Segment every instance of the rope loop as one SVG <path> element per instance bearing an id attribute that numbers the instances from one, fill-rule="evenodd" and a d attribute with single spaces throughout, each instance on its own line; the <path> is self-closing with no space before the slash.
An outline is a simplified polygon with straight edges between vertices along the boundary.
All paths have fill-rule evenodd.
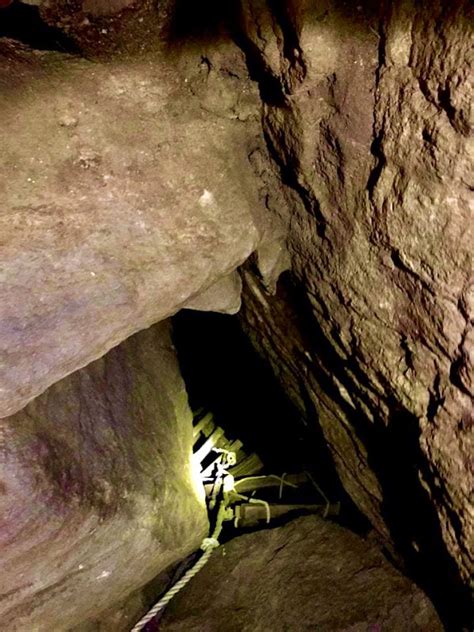
<path id="1" fill-rule="evenodd" d="M 206 537 L 208 538 L 204 538 L 200 548 L 205 552 L 211 550 L 218 548 L 220 544 L 217 538 L 213 537 Z"/>

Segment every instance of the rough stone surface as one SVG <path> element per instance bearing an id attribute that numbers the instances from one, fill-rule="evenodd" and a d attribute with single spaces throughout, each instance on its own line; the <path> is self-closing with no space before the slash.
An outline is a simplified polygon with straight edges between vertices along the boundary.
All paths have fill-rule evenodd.
<path id="1" fill-rule="evenodd" d="M 252 632 L 320 630 L 362 632 L 369 630 L 403 630 L 409 632 L 437 632 L 443 629 L 433 607 L 421 590 L 393 569 L 376 548 L 340 527 L 315 517 L 299 518 L 283 527 L 242 536 L 231 541 L 215 552 L 209 563 L 171 603 L 159 625 L 160 631 Z"/>
<path id="2" fill-rule="evenodd" d="M 260 231 L 258 186 L 247 156 L 262 142 L 255 113 L 255 89 L 249 84 L 242 54 L 234 45 L 230 54 L 225 43 L 212 55 L 203 48 L 99 64 L 50 52 L 34 54 L 6 45 L 0 72 L 1 211 L 0 216 L 0 418 L 16 411 L 58 379 L 97 358 L 131 334 L 170 315 L 240 265 L 258 245 Z"/>
<path id="3" fill-rule="evenodd" d="M 184 308 L 200 311 L 209 311 L 227 314 L 235 314 L 240 310 L 241 304 L 242 281 L 239 272 L 235 271 L 226 277 L 222 278 L 205 291 L 186 303 Z"/>
<path id="4" fill-rule="evenodd" d="M 251 268 L 247 269 L 243 321 L 264 355 L 270 359 L 283 384 L 308 417 L 321 426 L 345 488 L 382 535 L 441 586 L 457 575 L 467 582 L 473 571 L 474 514 L 472 505 L 473 473 L 473 229 L 469 183 L 471 157 L 468 137 L 469 117 L 470 27 L 468 2 L 370 2 L 348 3 L 329 0 L 322 3 L 291 2 L 277 10 L 272 2 L 243 2 L 238 39 L 261 90 L 264 132 L 287 188 L 284 195 L 268 187 L 269 207 L 287 222 L 293 275 L 272 298 Z M 265 178 L 262 166 L 256 171 Z"/>
<path id="5" fill-rule="evenodd" d="M 473 571 L 473 333 L 472 216 L 469 211 L 469 6 L 466 0 L 376 2 L 247 0 L 226 4 L 238 53 L 219 30 L 223 3 L 139 2 L 121 12 L 126 0 L 71 2 L 40 3 L 41 14 L 90 58 L 103 56 L 101 64 L 54 53 L 32 53 L 2 41 L 0 75 L 2 166 L 0 183 L 3 205 L 0 217 L 0 416 L 11 414 L 63 376 L 93 360 L 132 333 L 186 305 L 211 305 L 218 283 L 256 249 L 259 272 L 249 265 L 245 273 L 243 323 L 309 421 L 321 426 L 345 488 L 376 529 L 426 585 L 455 613 L 460 611 L 456 581 L 467 582 Z M 264 136 L 274 161 L 269 162 L 256 118 L 257 90 L 247 82 L 248 71 L 259 86 Z M 273 297 L 278 274 L 290 265 L 292 270 Z M 274 214 L 271 222 L 260 217 L 260 211 Z M 288 230 L 287 250 L 282 226 Z"/>
<path id="6" fill-rule="evenodd" d="M 192 474 L 192 417 L 169 333 L 169 325 L 165 322 L 135 335 L 94 363 L 60 381 L 20 412 L 0 422 L 0 616 L 3 630 L 10 632 L 68 630 L 100 614 L 198 547 L 208 528 L 202 488 Z M 118 615 L 112 609 L 111 620 Z"/>

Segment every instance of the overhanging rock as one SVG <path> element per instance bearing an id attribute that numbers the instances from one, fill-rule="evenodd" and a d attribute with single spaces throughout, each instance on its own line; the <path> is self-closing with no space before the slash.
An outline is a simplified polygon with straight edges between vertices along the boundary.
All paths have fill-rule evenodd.
<path id="1" fill-rule="evenodd" d="M 258 242 L 258 188 L 248 156 L 261 137 L 243 57 L 234 46 L 228 63 L 224 46 L 213 70 L 193 53 L 186 63 L 164 54 L 99 64 L 57 53 L 36 54 L 3 44 L 5 54 L 0 72 L 0 142 L 2 149 L 0 179 L 2 210 L 0 217 L 0 280 L 2 291 L 0 310 L 0 417 L 12 414 L 59 379 L 95 359 L 132 334 L 178 311 L 186 302 L 234 270 L 252 253 Z M 196 96 L 210 81 L 212 85 L 212 111 Z M 221 70 L 231 62 L 233 75 Z M 242 72 L 244 84 L 235 75 Z"/>

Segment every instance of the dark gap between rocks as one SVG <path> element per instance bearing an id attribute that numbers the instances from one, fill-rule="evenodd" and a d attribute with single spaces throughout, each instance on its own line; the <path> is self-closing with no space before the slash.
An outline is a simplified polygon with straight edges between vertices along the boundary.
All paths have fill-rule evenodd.
<path id="1" fill-rule="evenodd" d="M 191 0 L 175 0 L 167 35 L 168 45 L 178 45 L 192 41 L 206 42 L 219 40 L 227 30 L 229 22 L 229 14 L 230 4 L 216 0 L 202 0 L 198 2 Z"/>
<path id="2" fill-rule="evenodd" d="M 309 473 L 331 503 L 340 503 L 340 512 L 330 518 L 360 534 L 366 534 L 369 524 L 360 514 L 342 488 L 323 438 L 316 427 L 307 425 L 281 389 L 270 369 L 257 354 L 243 331 L 236 317 L 184 310 L 173 318 L 174 341 L 192 409 L 212 412 L 216 425 L 222 428 L 229 440 L 241 440 L 246 454 L 257 453 L 264 465 L 261 474 L 273 475 Z M 309 484 L 296 491 L 284 488 L 282 499 L 278 500 L 277 491 L 259 490 L 254 496 L 272 502 L 307 504 L 325 503 L 314 486 Z M 273 517 L 268 527 L 279 526 L 305 511 L 300 510 L 279 518 Z M 235 531 L 227 525 L 225 538 L 235 536 Z"/>
<path id="3" fill-rule="evenodd" d="M 55 51 L 66 53 L 75 54 L 79 52 L 78 48 L 74 42 L 60 29 L 49 26 L 42 18 L 38 6 L 33 6 L 19 2 L 15 2 L 4 8 L 0 8 L 0 37 L 9 38 L 15 40 L 36 50 Z"/>

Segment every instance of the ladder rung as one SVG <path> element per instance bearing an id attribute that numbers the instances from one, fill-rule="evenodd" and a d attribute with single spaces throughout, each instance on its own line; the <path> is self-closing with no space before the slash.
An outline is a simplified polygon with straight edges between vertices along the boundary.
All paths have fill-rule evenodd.
<path id="1" fill-rule="evenodd" d="M 195 440 L 201 432 L 207 437 L 211 434 L 215 427 L 215 425 L 213 422 L 213 417 L 212 413 L 209 413 L 203 417 L 193 429 L 193 436 Z"/>
<path id="2" fill-rule="evenodd" d="M 217 427 L 212 434 L 200 448 L 198 449 L 194 455 L 194 459 L 201 464 L 204 459 L 217 444 L 218 440 L 225 434 L 222 428 Z"/>
<path id="3" fill-rule="evenodd" d="M 262 470 L 263 464 L 259 457 L 253 453 L 242 461 L 237 463 L 237 465 L 229 469 L 229 473 L 233 475 L 235 479 L 236 478 L 242 476 L 249 476 L 257 473 Z"/>

